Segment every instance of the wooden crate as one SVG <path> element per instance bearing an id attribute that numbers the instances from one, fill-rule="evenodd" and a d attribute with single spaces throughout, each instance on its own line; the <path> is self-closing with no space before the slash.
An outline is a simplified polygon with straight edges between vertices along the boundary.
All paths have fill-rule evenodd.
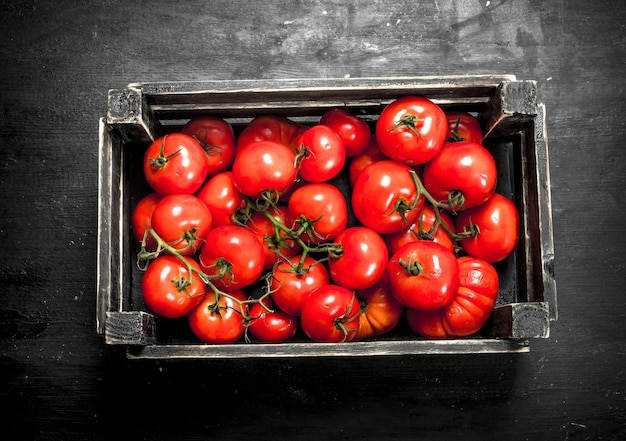
<path id="1" fill-rule="evenodd" d="M 216 358 L 385 355 L 522 352 L 529 351 L 529 339 L 549 337 L 550 325 L 557 320 L 556 287 L 553 271 L 553 242 L 548 154 L 545 132 L 545 108 L 537 99 L 536 82 L 517 80 L 513 75 L 485 76 L 381 78 L 140 83 L 131 84 L 125 89 L 109 91 L 107 116 L 100 119 L 99 160 L 99 192 L 97 330 L 108 345 L 125 346 L 128 358 Z M 338 107 L 345 108 L 373 124 L 385 105 L 403 95 L 422 95 L 434 101 L 445 110 L 462 110 L 477 115 L 484 129 L 485 146 L 493 153 L 500 171 L 497 191 L 511 198 L 519 208 L 521 225 L 520 243 L 513 256 L 495 265 L 500 275 L 500 291 L 495 309 L 489 321 L 477 335 L 464 339 L 432 340 L 419 337 L 401 325 L 390 334 L 373 341 L 335 344 L 311 342 L 304 338 L 281 344 L 241 343 L 225 345 L 200 344 L 190 332 L 185 319 L 161 319 L 148 312 L 141 298 L 140 285 L 141 273 L 136 264 L 137 245 L 132 238 L 129 221 L 133 205 L 150 191 L 141 173 L 141 159 L 149 143 L 163 134 L 177 130 L 193 116 L 212 115 L 227 119 L 238 130 L 258 114 L 279 114 L 304 123 L 314 124 L 325 111 Z"/>

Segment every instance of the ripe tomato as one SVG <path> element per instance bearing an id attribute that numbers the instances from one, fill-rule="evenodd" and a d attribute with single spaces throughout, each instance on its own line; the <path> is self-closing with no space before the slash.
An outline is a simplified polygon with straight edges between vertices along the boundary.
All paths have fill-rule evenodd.
<path id="1" fill-rule="evenodd" d="M 199 258 L 200 266 L 207 275 L 215 277 L 211 279 L 212 283 L 220 289 L 242 289 L 256 281 L 262 275 L 265 256 L 263 247 L 257 236 L 246 228 L 235 225 L 224 225 L 215 228 L 207 234 L 205 243 L 200 252 Z"/>
<path id="2" fill-rule="evenodd" d="M 320 120 L 320 124 L 330 127 L 341 139 L 345 146 L 345 153 L 347 157 L 353 157 L 363 152 L 368 145 L 371 134 L 371 130 L 365 121 L 343 109 L 331 109 L 324 114 Z"/>
<path id="3" fill-rule="evenodd" d="M 300 256 L 292 261 L 283 260 L 278 263 L 273 270 L 270 288 L 272 298 L 279 308 L 286 313 L 293 316 L 300 316 L 303 304 L 305 300 L 311 292 L 320 287 L 330 283 L 330 277 L 327 269 L 323 264 L 318 262 L 310 256 L 306 256 L 300 266 Z"/>
<path id="4" fill-rule="evenodd" d="M 303 305 L 301 315 L 301 326 L 306 335 L 314 341 L 323 342 L 346 342 L 354 339 L 358 330 L 360 309 L 358 299 L 354 293 L 346 288 L 335 285 L 329 284 L 321 287 L 312 292 L 306 299 Z"/>
<path id="5" fill-rule="evenodd" d="M 488 150 L 476 143 L 463 141 L 448 144 L 431 161 L 424 165 L 423 178 L 424 186 L 434 199 L 440 202 L 449 204 L 451 210 L 456 212 L 469 209 L 485 202 L 495 191 L 497 180 L 497 170 L 495 160 Z"/>
<path id="6" fill-rule="evenodd" d="M 414 179 L 420 179 L 411 175 L 411 168 L 406 165 L 390 160 L 385 160 L 368 165 L 359 175 L 354 186 L 352 196 L 352 208 L 357 219 L 364 225 L 381 234 L 387 234 L 396 232 L 408 227 L 416 218 L 419 214 L 425 201 L 424 195 L 419 194 Z"/>
<path id="7" fill-rule="evenodd" d="M 349 173 L 351 186 L 354 187 L 354 185 L 358 176 L 364 168 L 373 163 L 384 160 L 389 158 L 381 152 L 375 136 L 371 136 L 368 144 L 366 148 L 362 153 L 355 156 L 352 159 L 349 166 Z"/>
<path id="8" fill-rule="evenodd" d="M 495 193 L 492 197 L 483 204 L 460 213 L 455 220 L 457 233 L 471 232 L 472 236 L 461 240 L 460 245 L 468 255 L 493 263 L 501 261 L 508 257 L 515 249 L 519 240 L 520 221 L 518 211 L 514 203 L 499 193 Z"/>
<path id="9" fill-rule="evenodd" d="M 180 253 L 185 255 L 194 253 L 202 247 L 205 238 L 212 226 L 212 216 L 207 206 L 197 196 L 186 194 L 176 194 L 166 196 L 158 203 L 153 213 L 151 220 L 152 227 L 158 236 Z"/>
<path id="10" fill-rule="evenodd" d="M 236 290 L 226 292 L 227 295 L 219 294 L 219 300 L 216 301 L 216 294 L 210 289 L 205 295 L 202 301 L 188 313 L 188 321 L 190 328 L 195 336 L 203 342 L 213 344 L 225 344 L 234 343 L 242 337 L 245 331 L 245 322 L 244 317 L 246 316 L 247 308 L 245 304 L 241 304 L 232 299 L 234 298 L 241 302 L 245 301 L 246 297 L 242 291 Z"/>
<path id="11" fill-rule="evenodd" d="M 322 125 L 315 125 L 302 133 L 298 140 L 299 170 L 300 177 L 309 182 L 325 182 L 336 176 L 341 170 L 345 163 L 346 154 L 344 144 L 337 134 L 329 127 Z"/>
<path id="12" fill-rule="evenodd" d="M 348 212 L 346 200 L 337 187 L 327 183 L 310 183 L 295 190 L 288 201 L 288 216 L 291 224 L 300 225 L 306 220 L 312 224 L 300 235 L 303 241 L 313 244 L 328 242 L 334 240 L 340 232 L 346 228 L 348 220 Z"/>
<path id="13" fill-rule="evenodd" d="M 186 314 L 201 301 L 205 293 L 206 285 L 197 274 L 190 274 L 186 265 L 180 261 L 178 257 L 170 255 L 161 255 L 151 262 L 142 277 L 142 297 L 148 309 L 158 315 L 165 318 L 178 318 Z M 200 267 L 196 261 L 188 257 L 183 258 L 194 270 L 200 271 Z"/>
<path id="14" fill-rule="evenodd" d="M 236 140 L 234 131 L 230 123 L 221 118 L 210 116 L 200 116 L 192 119 L 185 124 L 181 130 L 182 133 L 190 135 L 199 142 L 206 154 L 208 167 L 207 176 L 209 177 L 229 169 L 235 157 Z"/>
<path id="15" fill-rule="evenodd" d="M 394 254 L 404 244 L 418 240 L 431 240 L 442 245 L 451 251 L 455 252 L 455 246 L 454 239 L 446 229 L 453 233 L 455 232 L 455 228 L 454 223 L 450 215 L 444 211 L 438 211 L 442 224 L 437 224 L 437 220 L 434 207 L 426 202 L 419 217 L 412 223 L 408 229 L 386 235 L 385 239 L 390 255 Z"/>
<path id="16" fill-rule="evenodd" d="M 378 282 L 386 269 L 389 256 L 384 239 L 375 231 L 366 227 L 353 227 L 343 230 L 333 242 L 341 246 L 341 251 L 338 255 L 330 254 L 328 263 L 331 277 L 334 283 L 352 290 L 369 288 Z"/>
<path id="17" fill-rule="evenodd" d="M 222 225 L 234 225 L 234 216 L 239 209 L 245 208 L 246 202 L 243 196 L 237 189 L 234 184 L 233 176 L 231 171 L 225 171 L 210 177 L 207 181 L 196 194 L 208 207 L 212 215 L 214 227 Z"/>
<path id="18" fill-rule="evenodd" d="M 254 198 L 265 192 L 280 194 L 288 190 L 293 184 L 297 176 L 297 169 L 295 161 L 295 153 L 288 147 L 280 143 L 268 140 L 249 144 L 238 151 L 232 166 L 233 179 L 237 189 L 243 194 Z"/>
<path id="19" fill-rule="evenodd" d="M 359 329 L 354 340 L 359 341 L 370 339 L 384 334 L 394 329 L 399 322 L 401 318 L 404 307 L 394 296 L 389 285 L 387 274 L 385 272 L 378 282 L 373 286 L 364 290 L 359 290 L 355 292 L 359 300 L 360 308 L 359 322 L 360 321 Z"/>
<path id="20" fill-rule="evenodd" d="M 446 139 L 447 142 L 467 141 L 482 144 L 483 137 L 480 122 L 475 117 L 468 113 L 460 111 L 448 111 L 450 112 L 445 112 L 448 123 L 448 133 Z"/>
<path id="21" fill-rule="evenodd" d="M 152 215 L 158 203 L 163 197 L 163 196 L 155 192 L 146 196 L 139 201 L 132 213 L 132 217 L 131 222 L 133 234 L 136 241 L 140 243 L 145 240 L 145 248 L 149 251 L 155 251 L 157 247 L 157 244 L 154 238 L 145 232 L 151 229 L 151 221 Z"/>
<path id="22" fill-rule="evenodd" d="M 393 254 L 389 261 L 387 272 L 392 291 L 397 300 L 408 308 L 430 311 L 442 308 L 451 302 L 459 287 L 459 270 L 456 258 L 450 250 L 432 241 L 414 241 L 406 244 Z"/>
<path id="23" fill-rule="evenodd" d="M 307 126 L 300 124 L 281 116 L 275 115 L 262 115 L 255 118 L 247 125 L 240 134 L 237 141 L 237 152 L 243 147 L 251 143 L 268 140 L 278 142 L 291 148 L 294 152 L 298 145 L 297 140 L 300 134 L 306 130 Z"/>
<path id="24" fill-rule="evenodd" d="M 276 309 L 271 297 L 266 297 L 257 303 L 253 303 L 249 308 L 250 320 L 246 328 L 254 338 L 262 342 L 271 343 L 279 343 L 287 341 L 293 338 L 298 328 L 298 322 L 297 318 L 289 315 L 279 309 Z"/>
<path id="25" fill-rule="evenodd" d="M 390 103 L 382 111 L 377 122 L 375 131 L 377 140 L 382 152 L 391 159 L 411 165 L 423 164 L 431 160 L 443 146 L 448 130 L 448 123 L 444 112 L 439 106 L 425 97 L 417 96 L 405 96 Z"/>
<path id="26" fill-rule="evenodd" d="M 451 303 L 440 310 L 434 311 L 423 311 L 411 310 L 407 311 L 407 320 L 412 330 L 424 337 L 431 338 L 445 338 L 469 336 L 478 332 L 487 321 L 495 305 L 498 293 L 499 281 L 495 268 L 485 261 L 467 256 L 458 258 L 460 279 L 460 286 L 456 295 Z"/>
<path id="27" fill-rule="evenodd" d="M 172 133 L 158 138 L 149 146 L 144 155 L 143 168 L 145 177 L 149 185 L 157 192 L 163 195 L 176 194 L 180 193 L 191 194 L 195 193 L 205 181 L 208 171 L 208 164 L 205 152 L 199 143 L 189 135 L 181 133 Z"/>

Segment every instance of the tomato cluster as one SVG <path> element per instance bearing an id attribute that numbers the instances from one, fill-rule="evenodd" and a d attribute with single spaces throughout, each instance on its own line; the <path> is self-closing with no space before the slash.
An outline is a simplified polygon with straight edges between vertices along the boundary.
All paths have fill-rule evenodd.
<path id="1" fill-rule="evenodd" d="M 519 217 L 514 203 L 496 192 L 496 162 L 483 144 L 480 122 L 468 112 L 446 112 L 424 96 L 405 96 L 389 103 L 372 123 L 341 109 L 328 110 L 314 125 L 304 125 L 282 116 L 266 115 L 256 117 L 236 133 L 229 121 L 215 116 L 194 117 L 179 132 L 166 134 L 154 141 L 145 152 L 143 169 L 146 180 L 154 191 L 140 200 L 132 212 L 132 231 L 141 248 L 137 258 L 143 271 L 142 294 L 147 308 L 163 318 L 187 318 L 191 331 L 202 342 L 220 344 L 254 340 L 275 343 L 291 340 L 300 329 L 311 341 L 342 342 L 371 339 L 393 330 L 403 318 L 412 330 L 426 338 L 449 338 L 467 336 L 478 332 L 491 314 L 498 292 L 498 275 L 492 264 L 512 254 L 519 239 Z"/>

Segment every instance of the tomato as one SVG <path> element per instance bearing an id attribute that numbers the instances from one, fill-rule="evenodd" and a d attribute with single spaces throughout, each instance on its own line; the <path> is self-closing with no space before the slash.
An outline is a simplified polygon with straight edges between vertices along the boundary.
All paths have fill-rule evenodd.
<path id="1" fill-rule="evenodd" d="M 417 96 L 405 96 L 390 103 L 382 111 L 376 124 L 376 138 L 382 152 L 391 159 L 411 165 L 422 164 L 431 160 L 443 146 L 448 130 L 448 123 L 444 112 L 439 106 L 425 97 Z"/>
<path id="2" fill-rule="evenodd" d="M 412 169 L 406 165 L 390 160 L 385 160 L 368 165 L 359 175 L 354 186 L 352 196 L 352 208 L 357 219 L 364 225 L 381 234 L 393 233 L 408 227 L 419 214 L 425 201 L 424 196 L 418 192 L 415 180 L 419 178 L 411 173 Z"/>
<path id="3" fill-rule="evenodd" d="M 345 146 L 345 152 L 347 157 L 353 157 L 363 152 L 367 146 L 371 135 L 371 131 L 367 123 L 358 117 L 343 109 L 331 109 L 324 114 L 320 120 L 320 124 L 330 127 L 339 137 L 343 142 Z"/>
<path id="4" fill-rule="evenodd" d="M 290 315 L 295 316 L 300 316 L 303 303 L 310 293 L 321 286 L 326 285 L 330 283 L 330 277 L 327 269 L 323 264 L 318 262 L 310 256 L 306 256 L 302 262 L 300 257 L 293 259 L 293 264 L 291 261 L 283 260 L 278 263 L 273 270 L 271 282 L 270 286 L 272 299 L 281 310 Z"/>
<path id="5" fill-rule="evenodd" d="M 495 191 L 497 180 L 497 170 L 495 160 L 488 150 L 476 143 L 463 141 L 449 144 L 438 153 L 431 161 L 424 165 L 423 180 L 425 188 L 435 200 L 448 204 L 450 209 L 457 212 L 468 209 L 481 204 L 487 200 Z"/>
<path id="6" fill-rule="evenodd" d="M 386 269 L 389 256 L 385 241 L 376 231 L 366 227 L 353 227 L 343 230 L 333 242 L 341 247 L 341 252 L 337 255 L 331 252 L 328 263 L 330 275 L 334 283 L 352 290 L 368 288 L 376 284 Z"/>
<path id="7" fill-rule="evenodd" d="M 206 155 L 200 144 L 189 135 L 181 133 L 172 133 L 158 138 L 149 146 L 144 155 L 143 168 L 145 177 L 149 185 L 157 192 L 163 195 L 176 194 L 180 193 L 191 194 L 195 193 L 205 181 L 208 171 L 208 163 Z"/>
<path id="8" fill-rule="evenodd" d="M 481 145 L 483 140 L 481 124 L 475 117 L 468 113 L 460 111 L 448 111 L 450 112 L 445 112 L 448 123 L 448 133 L 446 138 L 446 142 L 470 141 Z"/>
<path id="9" fill-rule="evenodd" d="M 455 233 L 455 228 L 454 223 L 451 217 L 447 212 L 439 210 L 439 214 L 441 221 L 437 223 L 436 213 L 432 205 L 426 203 L 423 208 L 418 218 L 410 225 L 408 229 L 386 235 L 385 239 L 390 254 L 394 254 L 404 244 L 418 240 L 431 240 L 444 246 L 451 251 L 455 252 L 455 242 L 450 232 Z"/>
<path id="10" fill-rule="evenodd" d="M 132 213 L 131 222 L 133 234 L 136 241 L 142 243 L 145 239 L 145 248 L 149 251 L 155 251 L 157 248 L 157 244 L 154 238 L 145 232 L 151 229 L 151 219 L 155 208 L 162 198 L 163 196 L 155 192 L 154 192 L 141 199 L 137 204 Z"/>
<path id="11" fill-rule="evenodd" d="M 187 267 L 178 257 L 170 255 L 161 255 L 150 263 L 142 277 L 142 297 L 148 309 L 158 315 L 165 318 L 178 318 L 186 314 L 201 301 L 205 293 L 206 285 L 197 274 L 190 274 Z M 200 271 L 200 267 L 196 261 L 188 257 L 183 258 L 191 268 Z"/>
<path id="12" fill-rule="evenodd" d="M 409 308 L 429 311 L 442 308 L 451 302 L 459 286 L 459 272 L 457 260 L 451 251 L 438 243 L 420 240 L 408 243 L 403 246 L 390 258 L 387 270 L 389 281 L 393 294 L 400 303 Z"/>
<path id="13" fill-rule="evenodd" d="M 315 125 L 304 132 L 298 139 L 299 171 L 300 177 L 309 182 L 325 182 L 336 176 L 344 166 L 346 157 L 344 143 L 334 131 L 329 127 L 322 125 Z"/>
<path id="14" fill-rule="evenodd" d="M 213 229 L 206 235 L 206 242 L 200 252 L 199 258 L 200 266 L 206 274 L 212 277 L 211 281 L 218 289 L 242 289 L 256 281 L 262 275 L 265 256 L 263 246 L 257 236 L 246 228 L 235 225 L 223 225 Z"/>
<path id="15" fill-rule="evenodd" d="M 460 241 L 460 245 L 468 255 L 493 263 L 501 261 L 508 257 L 515 249 L 519 241 L 520 223 L 518 211 L 514 203 L 500 193 L 495 193 L 489 200 L 478 206 L 462 212 L 456 217 L 455 222 L 457 233 L 469 232 L 473 235 Z"/>
<path id="16" fill-rule="evenodd" d="M 298 328 L 298 321 L 296 317 L 291 316 L 280 310 L 276 309 L 271 297 L 266 297 L 256 303 L 253 303 L 249 308 L 250 321 L 247 326 L 248 330 L 253 337 L 262 342 L 271 343 L 279 343 L 287 341 L 293 338 Z"/>
<path id="17" fill-rule="evenodd" d="M 275 115 L 262 115 L 254 118 L 243 130 L 240 134 L 237 141 L 237 152 L 243 147 L 252 143 L 269 140 L 281 143 L 291 148 L 294 152 L 298 145 L 297 142 L 298 138 L 308 127 L 281 116 Z"/>
<path id="18" fill-rule="evenodd" d="M 371 136 L 368 144 L 365 150 L 361 154 L 354 156 L 351 160 L 349 167 L 349 173 L 351 186 L 354 187 L 354 185 L 358 176 L 364 168 L 373 163 L 384 160 L 389 158 L 381 152 L 375 136 Z"/>
<path id="19" fill-rule="evenodd" d="M 295 153 L 283 144 L 273 141 L 260 141 L 246 146 L 237 152 L 232 168 L 233 178 L 236 188 L 243 194 L 254 198 L 263 193 L 281 194 L 289 189 L 296 179 L 297 173 Z"/>
<path id="20" fill-rule="evenodd" d="M 389 285 L 387 274 L 385 272 L 378 282 L 373 286 L 364 290 L 355 291 L 360 304 L 359 329 L 354 340 L 359 341 L 370 339 L 384 334 L 394 329 L 401 319 L 404 308 L 402 304 L 396 300 Z"/>
<path id="21" fill-rule="evenodd" d="M 478 332 L 487 321 L 495 305 L 498 293 L 499 283 L 498 275 L 494 267 L 485 261 L 467 256 L 458 258 L 460 279 L 460 286 L 457 293 L 452 302 L 440 310 L 427 312 L 412 310 L 407 311 L 407 320 L 412 330 L 422 336 L 429 338 L 445 338 L 469 336 Z"/>
<path id="22" fill-rule="evenodd" d="M 200 143 L 206 154 L 208 167 L 207 176 L 209 177 L 229 169 L 234 159 L 236 144 L 236 139 L 234 131 L 231 125 L 225 120 L 221 118 L 210 116 L 199 116 L 192 119 L 185 124 L 181 130 L 182 133 L 190 135 Z"/>
<path id="23" fill-rule="evenodd" d="M 202 301 L 194 308 L 187 315 L 190 328 L 195 336 L 203 342 L 213 344 L 227 344 L 234 343 L 242 337 L 245 331 L 245 322 L 244 318 L 247 312 L 247 308 L 245 304 L 239 303 L 246 301 L 246 297 L 242 291 L 238 290 L 230 291 L 220 294 L 218 301 L 215 293 L 209 289 L 205 295 Z"/>
<path id="24" fill-rule="evenodd" d="M 335 285 L 329 284 L 321 287 L 312 292 L 306 299 L 303 305 L 301 315 L 301 326 L 306 335 L 313 340 L 319 342 L 346 342 L 354 339 L 359 328 L 359 320 L 360 308 L 358 299 L 354 293 L 346 288 Z"/>
<path id="25" fill-rule="evenodd" d="M 207 181 L 196 194 L 207 206 L 212 214 L 213 222 L 213 226 L 228 225 L 234 224 L 234 217 L 238 210 L 246 208 L 246 202 L 243 195 L 239 192 L 235 186 L 232 173 L 231 171 L 225 171 L 210 177 Z"/>
<path id="26" fill-rule="evenodd" d="M 288 201 L 288 215 L 291 224 L 295 224 L 297 228 L 304 225 L 304 221 L 309 225 L 301 237 L 306 242 L 314 244 L 332 241 L 342 231 L 346 228 L 348 220 L 348 212 L 346 200 L 338 188 L 328 183 L 310 183 L 295 190 Z"/>
<path id="27" fill-rule="evenodd" d="M 212 226 L 212 215 L 204 202 L 194 195 L 182 194 L 167 195 L 157 204 L 151 219 L 151 225 L 157 235 L 181 254 L 193 254 L 202 247 L 205 238 Z"/>

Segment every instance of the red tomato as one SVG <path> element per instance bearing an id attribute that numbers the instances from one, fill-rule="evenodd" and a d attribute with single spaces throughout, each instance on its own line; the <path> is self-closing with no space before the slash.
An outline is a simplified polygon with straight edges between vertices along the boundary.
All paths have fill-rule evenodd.
<path id="1" fill-rule="evenodd" d="M 455 252 L 455 243 L 453 238 L 448 231 L 455 233 L 455 228 L 454 223 L 450 215 L 444 211 L 439 211 L 439 215 L 442 223 L 437 223 L 436 215 L 433 206 L 428 203 L 424 205 L 420 215 L 408 229 L 386 235 L 385 239 L 390 255 L 394 254 L 404 244 L 418 240 L 431 240 L 444 246 L 451 251 Z"/>
<path id="2" fill-rule="evenodd" d="M 353 157 L 350 163 L 349 169 L 350 181 L 352 188 L 354 185 L 358 176 L 364 168 L 373 163 L 384 160 L 389 158 L 381 152 L 375 136 L 371 136 L 369 143 L 364 151 L 360 154 Z"/>
<path id="3" fill-rule="evenodd" d="M 190 274 L 186 265 L 177 257 L 169 255 L 161 255 L 151 262 L 142 277 L 142 296 L 148 309 L 158 315 L 165 318 L 178 318 L 186 314 L 201 301 L 205 293 L 206 285 L 197 274 Z M 200 268 L 196 261 L 188 257 L 183 258 L 192 268 L 200 272 Z"/>
<path id="4" fill-rule="evenodd" d="M 339 255 L 330 254 L 329 263 L 330 275 L 334 283 L 352 290 L 369 288 L 378 282 L 386 269 L 389 256 L 384 239 L 375 231 L 366 227 L 352 227 L 346 229 L 339 234 L 333 242 L 342 247 Z"/>
<path id="5" fill-rule="evenodd" d="M 300 134 L 306 130 L 307 126 L 300 124 L 281 116 L 273 115 L 262 115 L 253 119 L 243 130 L 240 134 L 237 141 L 237 152 L 246 145 L 256 142 L 269 140 L 281 143 L 291 148 L 294 152 L 298 145 L 297 140 Z"/>
<path id="6" fill-rule="evenodd" d="M 181 254 L 193 254 L 202 247 L 207 234 L 212 227 L 212 216 L 207 206 L 197 196 L 186 194 L 167 195 L 159 202 L 154 211 L 151 220 L 152 227 L 157 235 Z"/>
<path id="7" fill-rule="evenodd" d="M 201 303 L 200 303 L 188 313 L 188 321 L 190 328 L 195 336 L 203 342 L 213 344 L 227 344 L 234 343 L 242 337 L 245 331 L 245 319 L 247 307 L 243 304 L 239 303 L 232 298 L 234 298 L 241 302 L 247 301 L 243 291 L 235 290 L 220 294 L 217 302 L 216 295 L 213 291 L 209 290 L 205 295 Z"/>
<path id="8" fill-rule="evenodd" d="M 359 341 L 370 339 L 384 334 L 394 329 L 400 320 L 404 309 L 403 305 L 397 301 L 391 291 L 386 273 L 385 272 L 378 282 L 373 286 L 368 289 L 355 291 L 360 303 L 359 329 L 354 340 Z"/>
<path id="9" fill-rule="evenodd" d="M 309 182 L 325 182 L 336 176 L 341 170 L 345 163 L 346 154 L 344 144 L 337 134 L 329 127 L 322 125 L 315 125 L 304 132 L 298 139 L 299 171 L 299 175 L 305 180 Z"/>
<path id="10" fill-rule="evenodd" d="M 233 178 L 236 188 L 243 194 L 254 198 L 265 192 L 280 194 L 288 190 L 293 184 L 297 176 L 297 170 L 295 160 L 295 153 L 283 144 L 273 141 L 260 141 L 246 146 L 238 151 L 232 167 Z"/>
<path id="11" fill-rule="evenodd" d="M 453 301 L 441 310 L 433 311 L 427 311 L 407 310 L 407 320 L 412 330 L 424 337 L 431 338 L 448 338 L 469 336 L 478 332 L 487 321 L 495 305 L 498 293 L 499 282 L 497 273 L 494 267 L 482 260 L 465 256 L 459 258 L 460 287 Z"/>
<path id="12" fill-rule="evenodd" d="M 295 190 L 288 202 L 288 213 L 291 224 L 301 225 L 305 218 L 311 224 L 300 237 L 306 242 L 314 244 L 332 241 L 342 231 L 346 228 L 348 220 L 348 212 L 346 200 L 341 192 L 331 184 L 325 183 L 311 183 L 303 186 Z"/>
<path id="13" fill-rule="evenodd" d="M 341 139 L 345 146 L 346 157 L 351 157 L 355 156 L 363 152 L 368 145 L 371 134 L 371 130 L 365 121 L 343 109 L 331 109 L 324 114 L 320 120 L 320 124 L 330 127 Z"/>
<path id="14" fill-rule="evenodd" d="M 439 154 L 424 166 L 423 177 L 424 186 L 435 200 L 449 205 L 451 210 L 456 212 L 469 209 L 485 202 L 495 191 L 497 180 L 497 170 L 495 160 L 488 150 L 478 144 L 471 142 L 457 142 L 449 144 L 439 152 Z"/>
<path id="15" fill-rule="evenodd" d="M 236 141 L 234 130 L 230 124 L 225 120 L 221 118 L 210 116 L 200 116 L 192 119 L 185 124 L 180 131 L 191 136 L 198 141 L 205 151 L 207 158 L 208 169 L 207 176 L 211 176 L 229 169 L 232 164 L 235 155 Z"/>
<path id="16" fill-rule="evenodd" d="M 206 237 L 206 242 L 200 252 L 199 259 L 200 265 L 206 274 L 213 277 L 211 280 L 214 285 L 220 289 L 242 289 L 256 281 L 262 275 L 265 256 L 263 247 L 256 235 L 244 227 L 233 225 L 222 225 L 211 230 Z"/>
<path id="17" fill-rule="evenodd" d="M 455 222 L 457 233 L 471 232 L 473 236 L 460 240 L 460 245 L 468 255 L 493 263 L 501 261 L 508 257 L 515 249 L 519 240 L 520 221 L 518 211 L 514 203 L 502 195 L 495 193 L 489 200 L 478 206 L 460 213 L 456 218 Z"/>
<path id="18" fill-rule="evenodd" d="M 249 308 L 250 321 L 247 326 L 247 329 L 254 338 L 262 342 L 271 343 L 279 343 L 287 341 L 293 338 L 298 328 L 298 321 L 296 317 L 291 316 L 280 310 L 276 309 L 271 297 L 267 297 L 256 303 L 252 304 Z"/>
<path id="19" fill-rule="evenodd" d="M 408 308 L 431 311 L 442 308 L 451 302 L 459 287 L 459 270 L 456 258 L 450 250 L 432 241 L 414 241 L 406 244 L 393 254 L 389 261 L 387 272 L 392 291 L 397 300 Z"/>
<path id="20" fill-rule="evenodd" d="M 423 164 L 431 160 L 443 146 L 448 130 L 448 122 L 443 110 L 437 105 L 425 97 L 417 96 L 405 96 L 390 103 L 382 110 L 376 125 L 376 137 L 382 152 L 391 159 L 411 165 Z"/>
<path id="21" fill-rule="evenodd" d="M 243 196 L 235 187 L 232 172 L 226 171 L 217 174 L 208 179 L 208 180 L 196 194 L 207 206 L 211 212 L 213 220 L 213 226 L 230 225 L 234 225 L 234 216 L 238 210 L 245 208 L 246 202 Z"/>
<path id="22" fill-rule="evenodd" d="M 424 196 L 419 193 L 414 179 L 420 179 L 416 176 L 412 177 L 411 168 L 406 165 L 390 160 L 385 160 L 371 164 L 362 171 L 357 179 L 353 189 L 352 198 L 352 208 L 357 219 L 364 225 L 381 234 L 387 234 L 396 232 L 409 227 L 419 214 L 425 201 Z"/>
<path id="23" fill-rule="evenodd" d="M 164 195 L 184 193 L 189 194 L 195 193 L 205 181 L 208 171 L 208 164 L 205 152 L 199 143 L 190 136 L 182 133 L 172 133 L 156 139 L 147 149 L 144 156 L 143 167 L 145 177 L 149 185 L 157 192 Z"/>
<path id="24" fill-rule="evenodd" d="M 141 199 L 137 204 L 132 214 L 131 224 L 134 237 L 137 242 L 141 243 L 145 240 L 145 248 L 149 251 L 155 251 L 157 248 L 157 244 L 154 238 L 145 232 L 151 229 L 151 220 L 154 210 L 163 197 L 163 196 L 155 192 L 148 195 Z"/>
<path id="25" fill-rule="evenodd" d="M 317 289 L 308 296 L 303 305 L 301 315 L 301 326 L 306 335 L 314 341 L 323 342 L 345 342 L 353 340 L 358 332 L 360 308 L 358 299 L 354 293 L 346 288 L 330 284 Z"/>
<path id="26" fill-rule="evenodd" d="M 306 256 L 303 261 L 294 258 L 293 262 L 284 260 L 278 263 L 274 269 L 270 287 L 273 300 L 281 310 L 290 315 L 295 316 L 300 316 L 303 303 L 310 293 L 321 286 L 326 285 L 330 283 L 330 277 L 327 269 L 323 264 L 318 262 L 310 256 Z"/>
<path id="27" fill-rule="evenodd" d="M 479 121 L 475 117 L 468 113 L 460 111 L 452 111 L 448 112 L 445 112 L 448 123 L 448 134 L 446 140 L 450 142 L 467 141 L 482 144 L 483 139 L 481 126 Z"/>

